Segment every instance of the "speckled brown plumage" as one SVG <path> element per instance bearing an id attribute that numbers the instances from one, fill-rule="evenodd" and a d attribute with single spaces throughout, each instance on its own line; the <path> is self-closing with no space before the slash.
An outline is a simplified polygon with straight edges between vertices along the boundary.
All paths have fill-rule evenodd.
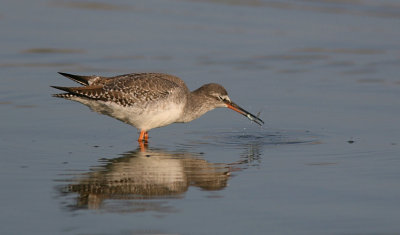
<path id="1" fill-rule="evenodd" d="M 245 116 L 260 125 L 262 125 L 263 121 L 240 107 L 231 101 L 225 88 L 218 84 L 212 83 L 206 84 L 191 93 L 184 82 L 179 78 L 168 74 L 158 73 L 137 73 L 121 75 L 112 77 L 88 76 L 84 76 L 61 73 L 60 74 L 84 86 L 76 87 L 67 87 L 53 86 L 54 88 L 65 91 L 67 93 L 56 94 L 52 96 L 68 99 L 79 102 L 87 106 L 94 111 L 110 116 L 133 126 L 141 130 L 139 141 L 147 141 L 148 135 L 147 131 L 151 129 L 168 125 L 172 123 L 181 122 L 189 122 L 199 117 L 210 110 L 221 107 L 227 107 Z"/>
<path id="2" fill-rule="evenodd" d="M 150 73 L 137 73 L 135 74 L 129 74 L 112 77 L 86 76 L 79 76 L 79 81 L 76 75 L 69 76 L 64 74 L 63 75 L 86 86 L 83 87 L 64 87 L 52 86 L 55 88 L 68 92 L 63 94 L 55 94 L 54 97 L 69 98 L 76 96 L 83 97 L 95 100 L 108 101 L 114 102 L 119 105 L 126 107 L 135 105 L 140 102 L 148 102 L 162 99 L 173 93 L 178 89 L 188 90 L 183 81 L 178 78 L 168 74 Z"/>

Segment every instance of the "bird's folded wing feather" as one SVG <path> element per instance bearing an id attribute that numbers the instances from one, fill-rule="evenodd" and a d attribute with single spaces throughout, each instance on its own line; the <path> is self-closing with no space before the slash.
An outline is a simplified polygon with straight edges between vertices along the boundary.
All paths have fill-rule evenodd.
<path id="1" fill-rule="evenodd" d="M 171 94 L 176 89 L 180 88 L 176 83 L 163 79 L 157 79 L 145 77 L 136 77 L 127 76 L 123 77 L 119 77 L 115 79 L 110 79 L 102 84 L 80 87 L 54 87 L 63 90 L 73 94 L 97 100 L 110 101 L 117 103 L 124 106 L 130 106 L 140 102 L 149 102 L 159 100 L 164 98 Z"/>

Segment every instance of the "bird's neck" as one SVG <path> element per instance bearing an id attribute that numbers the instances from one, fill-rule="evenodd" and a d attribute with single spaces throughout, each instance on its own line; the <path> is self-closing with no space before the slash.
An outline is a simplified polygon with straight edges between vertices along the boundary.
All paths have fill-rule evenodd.
<path id="1" fill-rule="evenodd" d="M 184 122 L 189 122 L 193 120 L 198 118 L 207 112 L 215 108 L 208 100 L 199 90 L 195 90 L 195 91 L 189 93 L 188 98 L 186 104 L 184 108 L 184 115 L 182 115 L 182 119 L 179 121 Z"/>

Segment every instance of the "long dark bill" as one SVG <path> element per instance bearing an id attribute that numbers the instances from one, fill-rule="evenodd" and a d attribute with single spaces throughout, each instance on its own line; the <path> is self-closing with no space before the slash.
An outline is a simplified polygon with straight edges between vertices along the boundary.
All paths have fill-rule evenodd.
<path id="1" fill-rule="evenodd" d="M 228 102 L 225 102 L 228 108 L 233 110 L 247 117 L 247 118 L 261 126 L 264 124 L 264 120 L 263 122 L 261 119 L 247 111 L 242 108 L 236 104 L 232 102 L 226 101 Z"/>

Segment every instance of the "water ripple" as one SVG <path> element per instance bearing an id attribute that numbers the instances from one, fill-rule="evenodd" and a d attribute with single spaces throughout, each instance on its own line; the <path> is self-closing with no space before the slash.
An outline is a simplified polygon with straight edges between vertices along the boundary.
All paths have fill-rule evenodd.
<path id="1" fill-rule="evenodd" d="M 226 147 L 230 148 L 241 149 L 246 146 L 252 145 L 263 146 L 290 145 L 295 144 L 312 144 L 319 143 L 316 136 L 308 131 L 300 130 L 272 130 L 266 131 L 268 130 L 260 129 L 262 130 L 249 132 L 245 131 L 222 131 L 206 132 L 192 132 L 189 134 L 194 134 L 198 137 L 201 136 L 200 139 L 190 140 L 183 144 L 177 144 L 186 149 L 202 146 L 200 147 L 204 147 L 205 145 L 212 146 Z"/>

